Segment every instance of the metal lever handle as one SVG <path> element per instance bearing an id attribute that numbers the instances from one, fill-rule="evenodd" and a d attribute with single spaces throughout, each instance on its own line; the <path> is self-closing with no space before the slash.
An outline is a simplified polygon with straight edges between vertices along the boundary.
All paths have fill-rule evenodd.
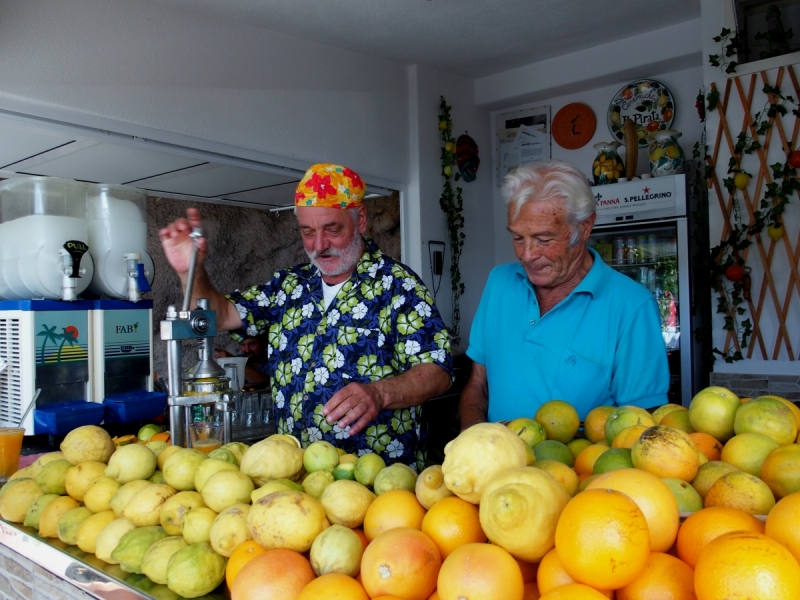
<path id="1" fill-rule="evenodd" d="M 198 250 L 198 239 L 203 237 L 203 232 L 202 227 L 193 227 L 192 232 L 189 234 L 193 241 L 192 253 L 190 258 L 189 271 L 188 271 L 186 288 L 182 306 L 182 312 L 188 312 L 192 294 L 194 277 L 195 277 L 196 266 Z"/>

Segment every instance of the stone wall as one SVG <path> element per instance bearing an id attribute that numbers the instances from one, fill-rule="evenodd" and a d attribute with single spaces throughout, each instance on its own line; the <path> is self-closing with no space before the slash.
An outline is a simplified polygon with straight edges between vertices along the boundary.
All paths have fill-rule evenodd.
<path id="1" fill-rule="evenodd" d="M 711 372 L 711 385 L 724 387 L 729 389 L 740 397 L 747 397 L 754 398 L 758 396 L 770 394 L 780 396 L 796 403 L 800 402 L 800 376 L 792 375 L 774 375 L 717 373 Z"/>
<path id="2" fill-rule="evenodd" d="M 92 600 L 93 596 L 76 587 L 39 566 L 23 556 L 0 543 L 0 599 L 5 600 Z"/>
<path id="3" fill-rule="evenodd" d="M 186 213 L 186 208 L 198 206 L 202 214 L 205 233 L 210 245 L 206 268 L 216 288 L 224 292 L 264 282 L 277 270 L 308 261 L 300 239 L 295 217 L 292 210 L 276 212 L 214 204 L 201 204 L 164 198 L 150 197 L 147 205 L 148 249 L 155 263 L 155 277 L 152 291 L 144 296 L 153 300 L 153 320 L 154 370 L 159 377 L 167 372 L 165 343 L 159 338 L 159 323 L 163 319 L 168 305 L 182 305 L 183 294 L 178 278 L 165 259 L 158 236 L 158 230 Z M 368 213 L 369 233 L 384 252 L 400 260 L 400 214 L 399 197 L 396 193 L 391 196 L 369 198 L 364 201 Z M 235 353 L 239 349 L 227 334 L 220 334 L 215 341 L 215 345 Z M 197 361 L 187 342 L 184 347 L 184 366 L 189 367 Z"/>

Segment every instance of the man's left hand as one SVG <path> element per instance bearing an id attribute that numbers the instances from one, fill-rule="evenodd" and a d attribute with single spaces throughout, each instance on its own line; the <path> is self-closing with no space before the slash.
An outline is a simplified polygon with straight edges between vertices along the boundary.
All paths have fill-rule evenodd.
<path id="1" fill-rule="evenodd" d="M 384 406 L 380 392 L 374 384 L 367 384 L 351 383 L 334 394 L 325 405 L 322 412 L 329 424 L 336 423 L 342 429 L 349 427 L 348 433 L 353 436 L 363 430 L 370 422 L 376 418 Z"/>

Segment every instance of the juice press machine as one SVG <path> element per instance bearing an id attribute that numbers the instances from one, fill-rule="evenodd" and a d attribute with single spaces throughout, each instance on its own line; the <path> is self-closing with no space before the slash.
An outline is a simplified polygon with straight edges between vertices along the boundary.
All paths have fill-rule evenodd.
<path id="1" fill-rule="evenodd" d="M 198 299 L 196 309 L 189 310 L 196 267 L 198 239 L 202 237 L 202 228 L 194 227 L 190 235 L 193 241 L 193 246 L 183 303 L 180 311 L 173 305 L 168 306 L 165 320 L 161 321 L 160 330 L 161 339 L 167 342 L 168 379 L 169 385 L 168 405 L 170 410 L 170 433 L 172 445 L 187 447 L 189 439 L 189 428 L 193 421 L 207 418 L 214 414 L 221 415 L 223 443 L 232 442 L 232 423 L 234 400 L 229 378 L 225 376 L 225 370 L 214 360 L 212 342 L 217 333 L 216 312 L 209 309 L 209 299 Z M 198 340 L 199 361 L 187 371 L 186 377 L 182 377 L 182 344 L 183 340 Z"/>

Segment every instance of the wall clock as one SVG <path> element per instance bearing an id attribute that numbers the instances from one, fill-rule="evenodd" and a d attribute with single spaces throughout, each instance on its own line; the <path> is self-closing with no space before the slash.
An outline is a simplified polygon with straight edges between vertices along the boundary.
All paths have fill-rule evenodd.
<path id="1" fill-rule="evenodd" d="M 552 123 L 552 135 L 557 144 L 566 149 L 574 150 L 586 145 L 592 138 L 596 129 L 596 119 L 591 107 L 581 103 L 571 103 L 561 108 L 556 114 Z"/>

